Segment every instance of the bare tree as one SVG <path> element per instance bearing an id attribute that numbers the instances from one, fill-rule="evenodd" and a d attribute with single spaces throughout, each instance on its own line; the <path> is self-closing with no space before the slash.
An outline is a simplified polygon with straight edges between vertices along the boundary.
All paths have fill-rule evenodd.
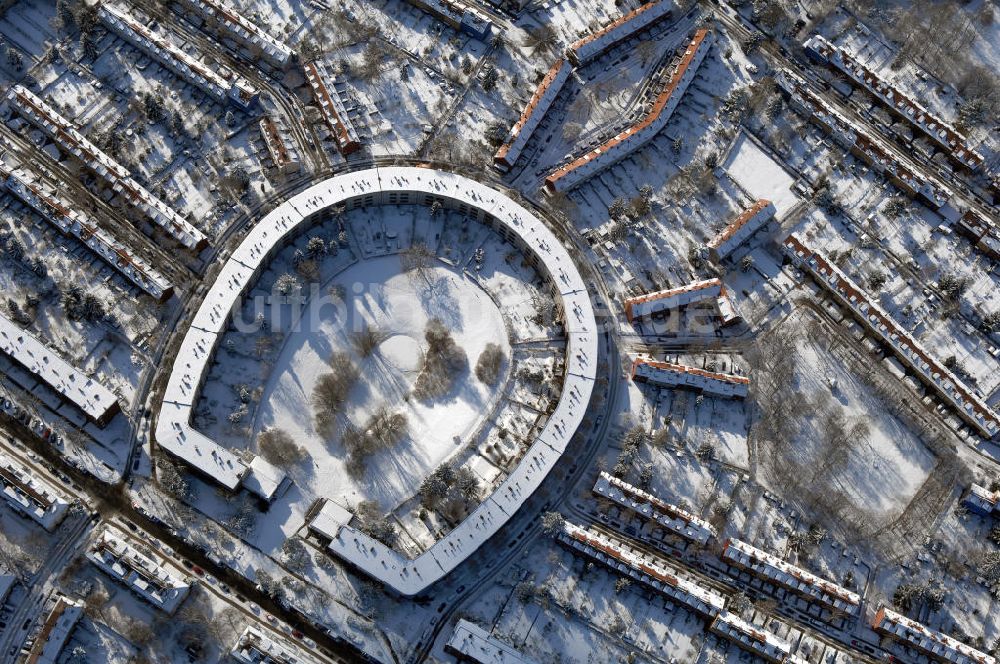
<path id="1" fill-rule="evenodd" d="M 418 277 L 424 281 L 426 286 L 431 286 L 433 282 L 433 268 L 436 258 L 434 253 L 424 242 L 417 242 L 399 253 L 401 265 L 404 271 L 411 276 Z"/>
<path id="2" fill-rule="evenodd" d="M 297 445 L 291 436 L 285 430 L 278 428 L 269 428 L 260 433 L 257 440 L 260 453 L 266 460 L 275 465 L 286 468 L 303 460 L 307 455 L 305 448 Z"/>
<path id="3" fill-rule="evenodd" d="M 505 359 L 505 355 L 502 349 L 498 344 L 492 343 L 488 343 L 481 354 L 477 362 L 475 371 L 478 379 L 482 382 L 488 385 L 495 385 L 499 377 L 502 366 Z"/>

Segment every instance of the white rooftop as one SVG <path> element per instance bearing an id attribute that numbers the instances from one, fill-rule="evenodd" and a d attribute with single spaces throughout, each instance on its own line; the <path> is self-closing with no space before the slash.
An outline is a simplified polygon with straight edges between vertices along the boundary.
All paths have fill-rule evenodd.
<path id="1" fill-rule="evenodd" d="M 65 493 L 33 473 L 28 467 L 6 454 L 0 454 L 0 484 L 4 498 L 17 510 L 25 514 L 48 530 L 53 530 L 62 519 L 69 508 L 71 500 Z"/>
<path id="2" fill-rule="evenodd" d="M 531 659 L 523 655 L 512 647 L 494 637 L 476 624 L 460 618 L 451 637 L 445 646 L 445 650 L 461 656 L 463 660 L 477 664 L 535 664 L 536 660 Z"/>
<path id="3" fill-rule="evenodd" d="M 25 369 L 38 381 L 47 385 L 67 401 L 75 405 L 94 422 L 103 422 L 118 409 L 117 397 L 108 388 L 70 364 L 32 333 L 24 329 L 0 312 L 0 350 Z M 31 385 L 24 385 L 27 390 Z"/>

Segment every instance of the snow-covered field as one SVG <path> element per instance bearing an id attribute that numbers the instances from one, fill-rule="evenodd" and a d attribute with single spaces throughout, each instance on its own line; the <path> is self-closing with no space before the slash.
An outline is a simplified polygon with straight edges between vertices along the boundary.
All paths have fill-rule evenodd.
<path id="1" fill-rule="evenodd" d="M 430 287 L 421 276 L 402 273 L 397 255 L 362 261 L 335 278 L 351 294 L 343 311 L 330 306 L 319 312 L 307 307 L 303 314 L 301 329 L 289 335 L 265 389 L 255 429 L 275 427 L 283 429 L 307 449 L 313 465 L 296 478 L 305 493 L 332 498 L 347 506 L 363 499 L 374 499 L 387 511 L 414 492 L 421 479 L 454 452 L 487 411 L 492 391 L 477 380 L 470 368 L 448 396 L 427 404 L 409 396 L 426 346 L 422 333 L 429 319 L 437 317 L 445 322 L 473 365 L 488 342 L 498 344 L 510 353 L 502 316 L 487 294 L 472 279 L 444 265 L 433 268 Z M 371 457 L 364 477 L 359 481 L 351 480 L 344 470 L 345 454 L 338 440 L 328 440 L 317 431 L 312 421 L 310 399 L 318 376 L 330 370 L 326 363 L 333 352 L 353 353 L 349 334 L 369 325 L 389 335 L 370 358 L 354 358 L 362 376 L 351 392 L 345 411 L 346 419 L 361 427 L 374 409 L 382 404 L 407 416 L 408 434 L 404 443 Z"/>
<path id="2" fill-rule="evenodd" d="M 732 179 L 753 198 L 764 198 L 772 201 L 776 209 L 776 215 L 780 218 L 798 202 L 798 197 L 790 190 L 795 180 L 783 167 L 770 156 L 752 139 L 746 133 L 741 133 L 734 144 L 724 167 Z"/>

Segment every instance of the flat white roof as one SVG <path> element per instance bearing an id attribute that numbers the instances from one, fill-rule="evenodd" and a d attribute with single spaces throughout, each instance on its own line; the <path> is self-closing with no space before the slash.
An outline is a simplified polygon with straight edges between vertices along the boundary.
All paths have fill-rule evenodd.
<path id="1" fill-rule="evenodd" d="M 348 524 L 353 517 L 353 515 L 350 511 L 331 500 L 326 499 L 321 508 L 309 522 L 309 527 L 314 531 L 320 535 L 331 539 L 335 537 L 340 527 Z"/>
<path id="2" fill-rule="evenodd" d="M 117 397 L 101 383 L 80 371 L 47 346 L 32 333 L 24 329 L 0 312 L 0 350 L 27 370 L 37 380 L 46 384 L 64 399 L 76 406 L 95 422 L 103 421 L 113 410 L 118 408 Z"/>
<path id="3" fill-rule="evenodd" d="M 475 624 L 460 618 L 451 637 L 447 643 L 445 648 L 460 654 L 469 661 L 479 664 L 533 664 L 537 661 L 525 656 L 510 646 L 494 637 L 487 631 Z"/>
<path id="4" fill-rule="evenodd" d="M 157 422 L 156 444 L 225 486 L 235 488 L 246 474 L 246 465 L 232 452 L 192 428 L 191 416 L 202 376 L 209 370 L 214 346 L 228 326 L 230 315 L 240 296 L 253 286 L 254 271 L 286 237 L 297 230 L 312 214 L 370 194 L 376 202 L 381 192 L 405 192 L 444 198 L 484 211 L 531 249 L 561 295 L 564 312 L 567 342 L 566 375 L 560 401 L 520 463 L 490 497 L 443 539 L 412 561 L 348 526 L 341 527 L 329 550 L 403 595 L 414 595 L 444 576 L 474 552 L 515 513 L 554 466 L 585 416 L 597 370 L 599 333 L 586 284 L 561 241 L 535 214 L 495 189 L 453 173 L 422 167 L 383 167 L 336 175 L 295 195 L 263 217 L 247 234 L 222 268 L 195 315 L 175 359 Z"/>
<path id="5" fill-rule="evenodd" d="M 276 493 L 286 481 L 287 476 L 280 468 L 257 456 L 249 463 L 249 471 L 243 480 L 244 487 L 252 493 L 268 501 L 272 501 Z"/>

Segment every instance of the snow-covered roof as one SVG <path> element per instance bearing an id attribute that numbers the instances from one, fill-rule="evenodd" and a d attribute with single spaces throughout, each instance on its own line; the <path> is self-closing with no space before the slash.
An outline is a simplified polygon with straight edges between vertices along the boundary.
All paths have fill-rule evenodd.
<path id="1" fill-rule="evenodd" d="M 25 660 L 25 664 L 55 664 L 63 648 L 83 613 L 83 603 L 60 595 L 39 631 L 34 635 L 34 640 Z"/>
<path id="2" fill-rule="evenodd" d="M 677 603 L 707 617 L 717 616 L 725 608 L 725 598 L 715 592 L 679 576 L 666 565 L 665 561 L 633 548 L 623 541 L 605 534 L 588 530 L 567 522 L 557 537 L 561 544 L 610 568 L 616 573 L 625 575 Z"/>
<path id="3" fill-rule="evenodd" d="M 577 66 L 586 64 L 617 44 L 629 38 L 636 33 L 671 15 L 673 3 L 665 0 L 656 0 L 643 5 L 606 25 L 597 31 L 582 38 L 570 45 L 567 54 Z"/>
<path id="4" fill-rule="evenodd" d="M 728 611 L 724 611 L 715 618 L 709 628 L 712 632 L 730 641 L 739 647 L 760 657 L 770 662 L 794 664 L 803 661 L 791 654 L 792 646 L 788 642 L 763 628 L 753 624 Z"/>
<path id="5" fill-rule="evenodd" d="M 872 167 L 877 172 L 884 175 L 909 196 L 916 196 L 935 209 L 943 207 L 952 198 L 952 192 L 946 187 L 903 165 L 881 139 L 875 137 L 830 106 L 804 84 L 802 80 L 787 72 L 782 72 L 775 80 L 790 96 L 795 105 L 809 114 L 810 118 L 830 133 L 834 139 Z"/>
<path id="6" fill-rule="evenodd" d="M 286 67 L 293 55 L 291 48 L 283 42 L 275 38 L 255 23 L 249 20 L 237 10 L 218 0 L 184 0 L 202 16 L 208 19 L 214 20 L 217 25 L 221 26 L 227 35 L 244 44 L 260 50 L 267 60 L 281 67 Z"/>
<path id="7" fill-rule="evenodd" d="M 934 659 L 955 664 L 996 664 L 996 659 L 952 637 L 927 627 L 920 623 L 881 605 L 872 622 L 873 629 L 903 642 L 929 655 Z"/>
<path id="8" fill-rule="evenodd" d="M 233 71 L 217 63 L 215 70 L 209 67 L 187 53 L 167 38 L 156 33 L 131 16 L 123 9 L 109 3 L 103 3 L 98 10 L 98 16 L 107 27 L 185 80 L 221 102 L 232 101 L 244 108 L 250 107 L 258 99 L 259 91 Z"/>
<path id="9" fill-rule="evenodd" d="M 571 76 L 572 68 L 565 59 L 558 59 L 539 84 L 519 118 L 510 130 L 504 143 L 498 150 L 494 157 L 495 163 L 508 168 L 515 163 L 531 136 L 554 101 L 565 83 Z"/>
<path id="10" fill-rule="evenodd" d="M 331 500 L 326 499 L 320 508 L 308 523 L 309 528 L 323 537 L 330 539 L 336 536 L 337 532 L 341 526 L 348 525 L 354 515 L 350 511 Z"/>
<path id="11" fill-rule="evenodd" d="M 593 488 L 593 493 L 616 503 L 648 519 L 654 520 L 657 524 L 686 539 L 705 545 L 717 533 L 708 522 L 675 505 L 669 503 L 602 470 Z"/>
<path id="12" fill-rule="evenodd" d="M 729 539 L 725 544 L 721 558 L 728 563 L 748 570 L 788 590 L 838 611 L 857 615 L 861 600 L 859 595 L 840 586 L 789 563 L 776 556 L 737 539 Z"/>
<path id="13" fill-rule="evenodd" d="M 126 169 L 90 141 L 54 109 L 35 94 L 18 84 L 11 88 L 10 96 L 14 110 L 44 131 L 60 145 L 62 149 L 68 151 L 109 184 L 110 188 L 127 199 L 129 203 L 142 211 L 154 222 L 188 249 L 200 250 L 207 245 L 207 239 L 202 232 L 133 179 Z"/>
<path id="14" fill-rule="evenodd" d="M 475 664 L 535 664 L 536 660 L 526 657 L 512 647 L 494 637 L 488 632 L 479 626 L 464 619 L 460 619 L 457 624 L 453 633 L 445 647 L 445 651 L 458 657 L 463 661 Z"/>
<path id="15" fill-rule="evenodd" d="M 190 592 L 190 584 L 187 578 L 176 569 L 162 564 L 151 556 L 140 552 L 137 548 L 127 541 L 122 534 L 110 528 L 105 528 L 87 548 L 86 557 L 101 570 L 127 587 L 141 598 L 169 614 L 173 614 Z"/>
<path id="16" fill-rule="evenodd" d="M 334 136 L 339 151 L 344 155 L 354 152 L 360 148 L 360 141 L 357 133 L 350 120 L 343 102 L 335 90 L 331 93 L 323 74 L 315 62 L 308 62 L 303 65 L 306 78 L 312 90 L 322 116 Z"/>
<path id="17" fill-rule="evenodd" d="M 716 262 L 723 259 L 765 225 L 774 215 L 776 210 L 771 201 L 764 199 L 759 199 L 750 207 L 739 214 L 734 221 L 709 241 L 707 245 L 713 258 Z"/>
<path id="18" fill-rule="evenodd" d="M 930 355 L 928 351 L 845 274 L 822 254 L 807 247 L 794 233 L 784 240 L 783 247 L 785 253 L 795 265 L 807 271 L 825 288 L 853 312 L 863 324 L 882 339 L 904 363 L 916 372 L 937 391 L 938 395 L 951 404 L 961 417 L 988 440 L 1000 436 L 1000 417 L 960 379 Z"/>
<path id="19" fill-rule="evenodd" d="M 133 284 L 159 301 L 168 300 L 174 288 L 165 277 L 143 260 L 135 255 L 130 248 L 107 231 L 99 227 L 82 212 L 71 209 L 70 204 L 53 193 L 46 192 L 36 182 L 34 177 L 25 171 L 11 169 L 0 158 L 0 176 L 7 190 L 37 212 L 62 233 L 73 237 L 85 244 Z"/>
<path id="20" fill-rule="evenodd" d="M 979 251 L 994 259 L 1000 259 L 1000 230 L 992 220 L 970 209 L 965 212 L 955 224 L 955 230 L 968 238 Z"/>
<path id="21" fill-rule="evenodd" d="M 693 282 L 677 288 L 669 289 L 627 298 L 624 304 L 626 316 L 630 322 L 645 317 L 664 311 L 701 301 L 715 298 L 724 293 L 725 289 L 720 279 L 714 278 Z"/>
<path id="22" fill-rule="evenodd" d="M 844 49 L 833 45 L 820 35 L 815 35 L 804 43 L 804 47 L 811 53 L 849 77 L 849 79 L 860 85 L 894 112 L 948 152 L 956 161 L 973 170 L 978 169 L 984 162 L 984 157 L 968 146 L 967 138 L 950 124 L 931 112 L 890 83 L 886 81 Z"/>
<path id="23" fill-rule="evenodd" d="M 273 119 L 269 116 L 263 116 L 259 123 L 260 131 L 269 155 L 277 168 L 284 170 L 294 170 L 298 165 L 299 158 L 287 133 L 281 130 Z"/>
<path id="24" fill-rule="evenodd" d="M 441 199 L 446 206 L 462 206 L 483 212 L 484 219 L 525 251 L 530 251 L 561 297 L 567 338 L 566 371 L 561 399 L 519 464 L 487 499 L 448 535 L 415 559 L 408 559 L 349 526 L 341 527 L 329 550 L 403 595 L 414 595 L 446 575 L 479 548 L 514 514 L 553 468 L 585 416 L 597 370 L 599 333 L 587 286 L 561 240 L 535 214 L 497 190 L 454 173 L 419 167 L 380 167 L 336 175 L 301 192 L 281 204 L 252 227 L 224 265 L 200 305 L 179 348 L 164 395 L 156 430 L 156 444 L 226 487 L 237 488 L 248 468 L 236 455 L 191 427 L 191 415 L 203 378 L 237 301 L 252 287 L 257 269 L 279 248 L 287 236 L 312 223 L 312 214 L 354 201 L 360 204 L 379 204 L 392 193 L 414 193 L 423 202 Z"/>
<path id="25" fill-rule="evenodd" d="M 723 325 L 729 325 L 738 321 L 742 317 L 727 292 L 723 292 L 716 300 L 717 306 Z"/>
<path id="26" fill-rule="evenodd" d="M 435 16 L 450 26 L 463 31 L 478 39 L 484 39 L 489 33 L 493 26 L 489 16 L 472 4 L 463 0 L 406 0 L 411 4 Z"/>
<path id="27" fill-rule="evenodd" d="M 549 192 L 566 191 L 611 166 L 640 148 L 664 128 L 709 50 L 715 38 L 707 29 L 700 29 L 695 34 L 649 111 L 640 121 L 594 149 L 558 168 L 545 179 L 545 187 Z"/>
<path id="28" fill-rule="evenodd" d="M 243 479 L 243 485 L 248 491 L 269 502 L 275 498 L 280 489 L 287 485 L 288 477 L 281 469 L 256 455 L 248 465 L 249 470 Z"/>
<path id="29" fill-rule="evenodd" d="M 72 500 L 65 493 L 32 472 L 29 468 L 10 456 L 0 453 L 0 485 L 4 497 L 13 508 L 25 514 L 48 530 L 53 530 L 65 515 Z"/>
<path id="30" fill-rule="evenodd" d="M 748 394 L 749 381 L 748 377 L 710 371 L 684 365 L 658 361 L 638 356 L 633 362 L 631 375 L 633 380 L 647 381 L 660 385 L 671 387 L 687 387 L 724 397 L 744 397 Z"/>
<path id="31" fill-rule="evenodd" d="M 46 385 L 82 411 L 92 422 L 104 424 L 119 411 L 118 397 L 101 383 L 80 371 L 47 346 L 32 333 L 22 328 L 4 314 L 0 312 L 0 350 L 12 360 L 29 372 L 34 379 Z M 27 390 L 33 385 L 23 385 Z"/>
<path id="32" fill-rule="evenodd" d="M 305 652 L 301 648 L 285 639 L 254 624 L 250 624 L 242 633 L 230 652 L 233 659 L 243 664 L 319 664 L 320 660 Z"/>

